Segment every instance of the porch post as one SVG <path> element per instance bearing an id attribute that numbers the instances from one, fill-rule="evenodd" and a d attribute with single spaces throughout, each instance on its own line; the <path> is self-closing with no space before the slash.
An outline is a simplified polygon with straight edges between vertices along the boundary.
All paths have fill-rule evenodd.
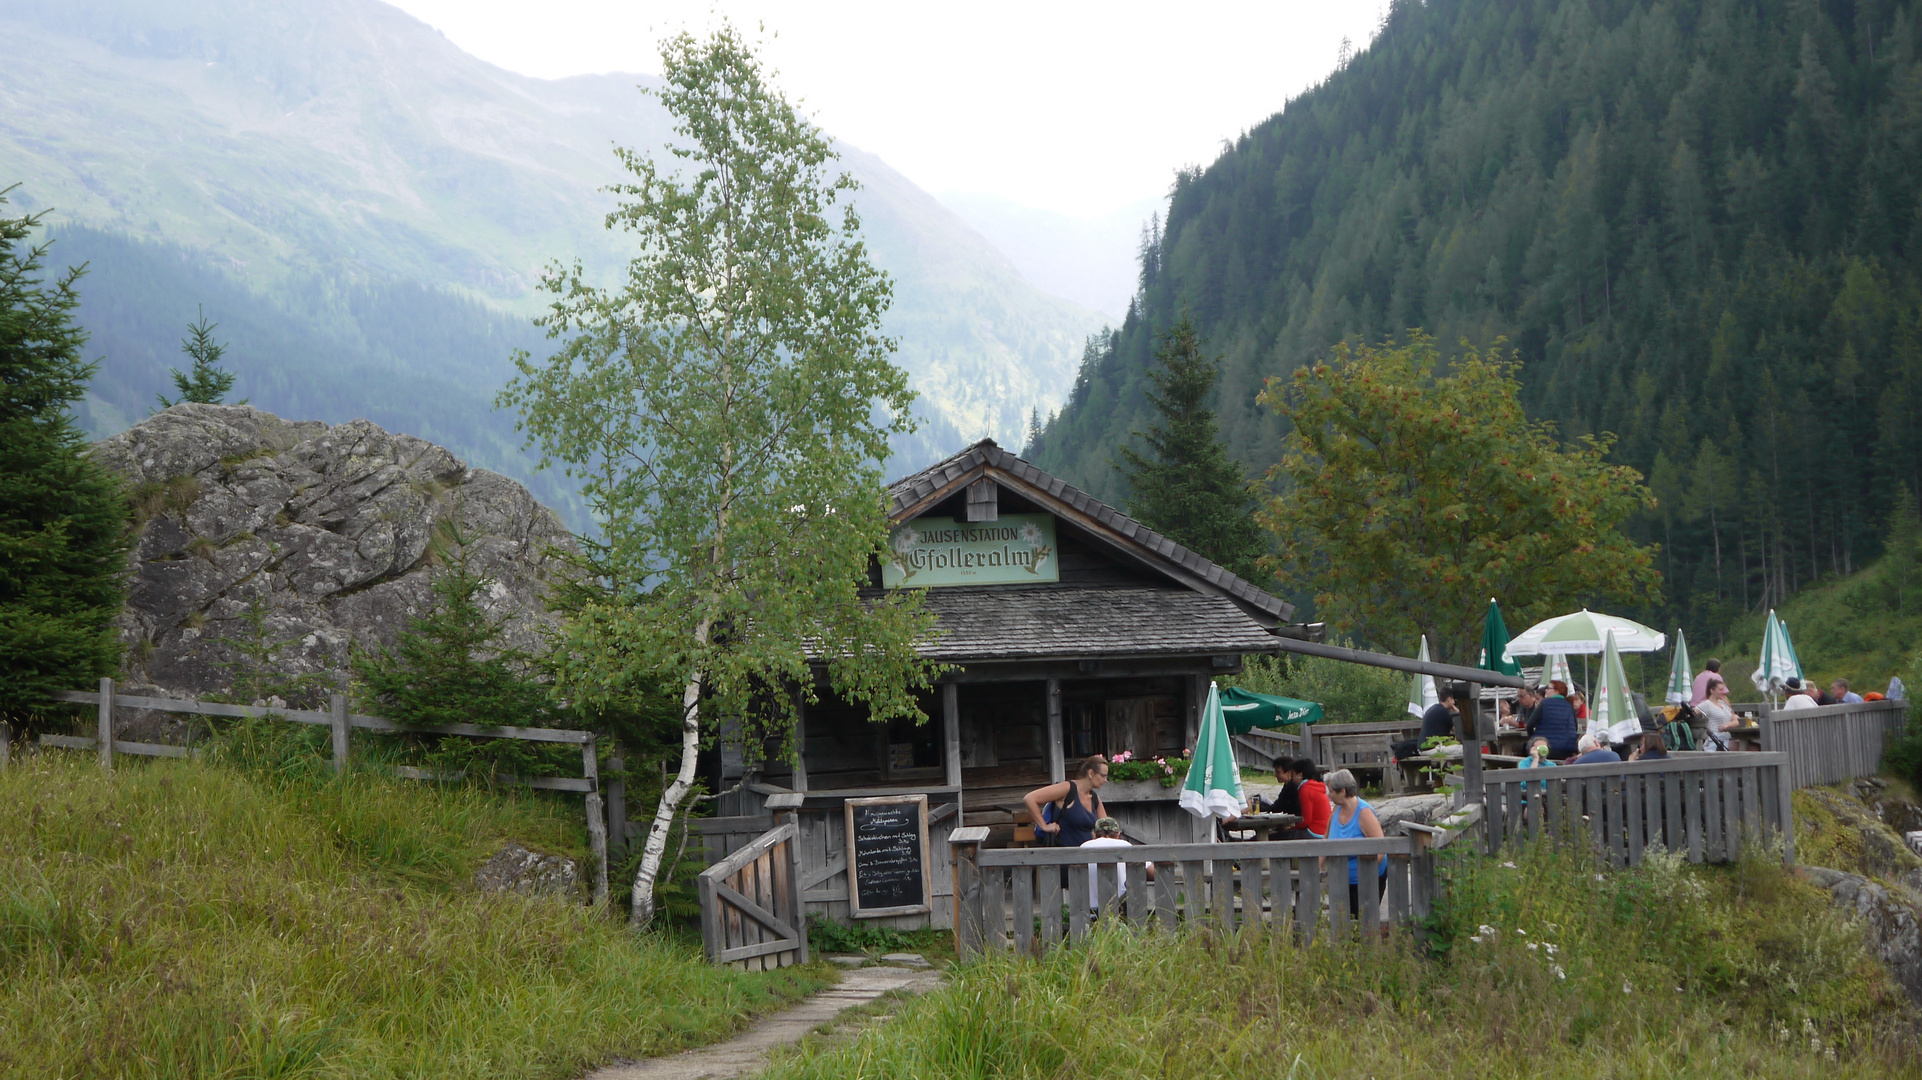
<path id="1" fill-rule="evenodd" d="M 1467 699 L 1459 713 L 1458 725 L 1465 730 L 1461 738 L 1464 766 L 1463 787 L 1465 803 L 1481 803 L 1484 796 L 1481 750 L 1481 731 L 1479 721 L 1479 707 L 1480 685 L 1475 683 L 1467 683 Z"/>
<path id="2" fill-rule="evenodd" d="M 949 682 L 942 685 L 942 707 L 945 747 L 946 785 L 958 788 L 962 783 L 961 755 L 958 704 L 958 684 Z"/>
<path id="3" fill-rule="evenodd" d="M 1063 723 L 1060 681 L 1051 677 L 1046 683 L 1046 760 L 1051 784 L 1065 780 L 1065 764 L 1063 758 Z"/>

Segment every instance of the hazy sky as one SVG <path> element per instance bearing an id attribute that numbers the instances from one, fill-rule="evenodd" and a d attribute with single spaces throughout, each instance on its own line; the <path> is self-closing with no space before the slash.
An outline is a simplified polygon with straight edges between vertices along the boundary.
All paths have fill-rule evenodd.
<path id="1" fill-rule="evenodd" d="M 797 97 L 829 133 L 881 156 L 927 191 L 992 193 L 1025 205 L 1086 217 L 1165 193 L 1176 168 L 1212 161 L 1222 145 L 1325 76 L 1335 63 L 1343 36 L 1365 44 L 1380 14 L 1382 0 L 1272 0 L 1268 3 L 978 2 L 963 4 L 734 0 L 543 0 L 393 0 L 473 54 L 510 70 L 543 77 L 615 71 L 658 72 L 657 39 L 685 27 L 699 31 L 723 13 L 745 29 L 762 23 L 773 36 L 766 51 L 788 96 Z"/>

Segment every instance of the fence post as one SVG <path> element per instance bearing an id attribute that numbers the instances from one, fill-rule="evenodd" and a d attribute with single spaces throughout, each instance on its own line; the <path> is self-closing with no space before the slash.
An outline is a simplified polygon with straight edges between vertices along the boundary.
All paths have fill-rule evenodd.
<path id="1" fill-rule="evenodd" d="M 97 738 L 97 748 L 100 767 L 104 770 L 111 771 L 113 766 L 114 704 L 115 685 L 112 677 L 104 677 L 99 680 L 99 692 Z"/>
<path id="2" fill-rule="evenodd" d="M 334 692 L 330 697 L 331 726 L 332 732 L 333 769 L 337 773 L 345 772 L 348 760 L 350 727 L 348 719 L 348 701 L 345 695 Z"/>
<path id="3" fill-rule="evenodd" d="M 10 746 L 13 733 L 9 724 L 3 720 L 0 720 L 0 770 L 4 770 L 9 765 L 10 757 Z"/>
<path id="4" fill-rule="evenodd" d="M 1315 744 L 1314 725 L 1310 724 L 1302 724 L 1299 729 L 1301 741 L 1299 745 L 1301 756 L 1319 765 L 1321 764 Z"/>
<path id="5" fill-rule="evenodd" d="M 1775 766 L 1779 820 L 1777 825 L 1782 837 L 1785 866 L 1795 866 L 1794 825 L 1792 802 L 1793 783 L 1789 763 L 1785 761 Z"/>
<path id="6" fill-rule="evenodd" d="M 1462 703 L 1458 722 L 1463 728 L 1461 743 L 1463 750 L 1463 798 L 1467 803 L 1481 803 L 1484 799 L 1481 752 L 1481 732 L 1479 720 L 1479 708 L 1480 686 L 1475 683 L 1467 683 L 1467 702 Z"/>
<path id="7" fill-rule="evenodd" d="M 623 757 L 610 758 L 611 778 L 605 783 L 608 828 L 610 851 L 624 858 L 628 845 L 626 828 L 627 822 L 625 800 L 625 763 Z"/>
<path id="8" fill-rule="evenodd" d="M 771 811 L 774 826 L 793 825 L 795 830 L 791 838 L 783 843 L 787 890 L 787 906 L 792 915 L 799 940 L 799 952 L 796 962 L 804 964 L 809 961 L 808 925 L 801 878 L 802 869 L 799 850 L 802 839 L 799 826 L 798 811 L 805 799 L 804 793 L 795 792 L 772 795 L 767 799 L 766 806 Z"/>
<path id="9" fill-rule="evenodd" d="M 955 930 L 957 953 L 964 960 L 978 956 L 983 950 L 985 920 L 981 909 L 982 893 L 978 862 L 980 847 L 987 837 L 987 826 L 955 828 L 950 835 L 956 861 L 955 891 L 957 910 L 957 920 Z"/>
<path id="10" fill-rule="evenodd" d="M 586 795 L 586 814 L 591 853 L 596 863 L 595 879 L 593 886 L 593 904 L 599 908 L 607 903 L 609 890 L 607 830 L 602 797 L 598 783 L 597 738 L 590 733 L 583 744 L 584 775 L 593 785 Z"/>

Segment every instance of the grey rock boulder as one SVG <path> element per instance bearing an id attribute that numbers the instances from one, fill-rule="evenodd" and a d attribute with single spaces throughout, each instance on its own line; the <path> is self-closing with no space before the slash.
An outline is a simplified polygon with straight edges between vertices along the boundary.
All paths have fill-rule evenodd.
<path id="1" fill-rule="evenodd" d="M 475 885 L 481 892 L 501 892 L 527 896 L 555 896 L 579 900 L 583 894 L 583 884 L 579 865 L 574 860 L 558 855 L 536 852 L 516 843 L 510 843 L 485 863 L 475 874 Z"/>
<path id="2" fill-rule="evenodd" d="M 1434 825 L 1450 813 L 1451 797 L 1442 793 L 1370 800 L 1385 835 L 1400 835 L 1404 830 L 1399 829 L 1400 823 L 1407 822 L 1428 825 Z"/>
<path id="3" fill-rule="evenodd" d="M 1829 891 L 1835 907 L 1853 916 L 1862 927 L 1867 948 L 1886 965 L 1895 979 L 1915 1003 L 1922 1006 L 1922 904 L 1906 885 L 1887 887 L 1860 875 L 1819 867 L 1804 867 L 1803 873 Z M 1922 884 L 1922 870 L 1907 875 Z"/>
<path id="4" fill-rule="evenodd" d="M 156 694 L 196 696 L 229 690 L 245 663 L 237 644 L 256 639 L 256 620 L 274 651 L 273 668 L 289 676 L 308 676 L 311 706 L 329 690 L 347 688 L 353 648 L 391 645 L 400 631 L 431 606 L 434 569 L 459 549 L 488 583 L 481 599 L 489 614 L 507 619 L 507 645 L 535 651 L 552 621 L 542 602 L 563 565 L 552 552 L 574 550 L 573 539 L 555 515 L 512 480 L 465 464 L 442 447 L 359 420 L 336 425 L 287 421 L 248 406 L 186 404 L 170 408 L 92 447 L 93 458 L 128 479 L 144 521 L 132 559 L 130 597 L 118 629 L 128 649 L 124 677 Z"/>

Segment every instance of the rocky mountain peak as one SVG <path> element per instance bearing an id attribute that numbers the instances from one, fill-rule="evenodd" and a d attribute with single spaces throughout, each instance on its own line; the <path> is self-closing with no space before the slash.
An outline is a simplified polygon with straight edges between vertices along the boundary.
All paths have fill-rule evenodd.
<path id="1" fill-rule="evenodd" d="M 575 550 L 572 535 L 520 483 L 471 467 L 440 446 L 360 420 L 335 425 L 286 421 L 250 406 L 182 404 L 94 445 L 94 458 L 129 481 L 140 526 L 128 606 L 120 621 L 129 679 L 174 696 L 227 691 L 244 668 L 246 647 L 272 646 L 274 668 L 291 676 L 307 676 L 315 694 L 347 686 L 352 646 L 387 645 L 431 602 L 434 569 L 459 548 L 489 583 L 482 600 L 489 613 L 509 619 L 509 644 L 532 649 L 553 618 L 542 607 L 550 577 L 562 568 L 552 553 Z"/>

